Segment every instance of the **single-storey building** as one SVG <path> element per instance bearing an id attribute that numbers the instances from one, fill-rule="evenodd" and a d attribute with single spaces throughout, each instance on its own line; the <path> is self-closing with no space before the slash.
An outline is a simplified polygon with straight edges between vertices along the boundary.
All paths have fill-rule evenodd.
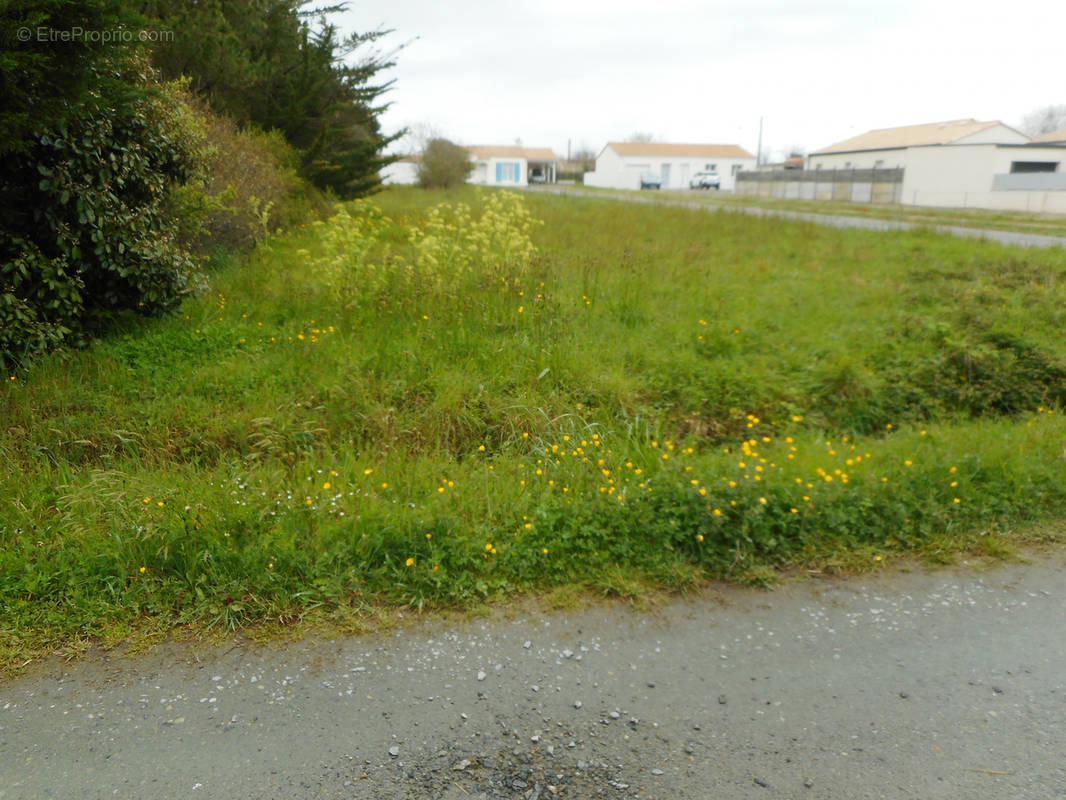
<path id="1" fill-rule="evenodd" d="M 997 121 L 981 122 L 970 119 L 923 124 L 873 130 L 813 152 L 808 156 L 807 169 L 856 169 L 905 168 L 913 148 L 973 144 L 1027 144 L 1031 141 L 1028 136 Z"/>
<path id="2" fill-rule="evenodd" d="M 755 168 L 756 157 L 736 144 L 678 144 L 646 142 L 609 142 L 597 157 L 594 171 L 585 173 L 584 182 L 586 186 L 622 189 L 639 189 L 641 173 L 650 172 L 660 177 L 662 189 L 687 189 L 691 178 L 700 172 L 718 172 L 722 190 L 733 190 L 736 175 L 739 171 Z"/>
<path id="3" fill-rule="evenodd" d="M 421 159 L 420 155 L 416 154 L 403 157 L 381 169 L 380 176 L 382 183 L 386 185 L 409 185 L 418 183 L 418 165 Z"/>
<path id="4" fill-rule="evenodd" d="M 1024 134 L 998 121 L 983 122 L 967 119 L 874 130 L 811 153 L 807 161 L 807 170 L 895 170 L 903 172 L 896 197 L 901 204 L 926 206 L 967 207 L 1044 212 L 1066 213 L 1066 144 L 1034 141 Z"/>
<path id="5" fill-rule="evenodd" d="M 530 183 L 555 183 L 557 157 L 550 148 L 529 148 L 518 145 L 508 146 L 477 145 L 464 148 L 471 154 L 474 167 L 467 182 L 483 185 L 508 186 L 524 186 Z"/>

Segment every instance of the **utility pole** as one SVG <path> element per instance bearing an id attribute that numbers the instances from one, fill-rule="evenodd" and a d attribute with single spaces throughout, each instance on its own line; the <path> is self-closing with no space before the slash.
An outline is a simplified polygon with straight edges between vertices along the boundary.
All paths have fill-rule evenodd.
<path id="1" fill-rule="evenodd" d="M 758 138 L 757 155 L 757 167 L 761 166 L 761 149 L 762 145 L 763 125 L 763 117 L 760 117 L 759 134 Z"/>

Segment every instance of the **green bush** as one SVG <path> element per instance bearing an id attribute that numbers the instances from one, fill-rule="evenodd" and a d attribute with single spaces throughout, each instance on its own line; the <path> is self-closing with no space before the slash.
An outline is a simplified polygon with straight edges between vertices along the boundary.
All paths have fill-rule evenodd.
<path id="1" fill-rule="evenodd" d="M 178 245 L 168 203 L 173 188 L 190 177 L 196 140 L 181 105 L 163 91 L 146 91 L 140 97 L 115 97 L 74 110 L 65 121 L 38 131 L 31 147 L 5 154 L 0 175 L 0 196 L 3 200 L 0 249 L 0 360 L 17 361 L 35 352 L 60 343 L 82 344 L 121 312 L 159 314 L 173 309 L 198 282 L 194 263 Z M 131 90 L 152 88 L 144 64 L 128 61 L 123 76 Z"/>
<path id="2" fill-rule="evenodd" d="M 171 87 L 187 107 L 200 138 L 196 154 L 197 165 L 194 179 L 178 190 L 176 208 L 183 240 L 196 253 L 219 247 L 237 250 L 247 248 L 270 233 L 299 223 L 312 216 L 322 216 L 329 208 L 328 197 L 298 175 L 300 156 L 279 131 L 264 132 L 251 123 L 240 128 L 233 119 L 213 111 L 204 100 L 190 93 L 183 83 Z"/>
<path id="3" fill-rule="evenodd" d="M 381 100 L 392 84 L 380 76 L 392 63 L 375 55 L 378 41 L 389 31 L 349 32 L 343 36 L 333 18 L 346 4 L 324 4 L 312 10 L 304 0 L 144 0 L 136 6 L 160 28 L 182 32 L 175 39 L 152 48 L 153 63 L 167 81 L 189 76 L 192 89 L 216 110 L 234 118 L 242 126 L 249 122 L 264 130 L 278 130 L 299 154 L 299 173 L 315 185 L 347 199 L 367 194 L 379 186 L 378 171 L 390 161 L 381 152 L 401 134 L 383 135 L 378 116 L 386 106 Z"/>
<path id="4" fill-rule="evenodd" d="M 464 183 L 472 168 L 469 152 L 448 140 L 438 138 L 428 142 L 418 167 L 419 184 L 425 188 L 450 188 Z"/>

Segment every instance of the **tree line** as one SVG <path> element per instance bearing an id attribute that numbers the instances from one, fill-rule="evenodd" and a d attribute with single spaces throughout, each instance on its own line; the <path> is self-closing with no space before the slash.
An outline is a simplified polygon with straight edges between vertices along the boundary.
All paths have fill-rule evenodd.
<path id="1" fill-rule="evenodd" d="M 54 346 L 84 343 L 126 314 L 165 314 L 203 283 L 204 256 L 217 249 L 245 247 L 268 231 L 296 222 L 336 198 L 352 198 L 374 190 L 390 138 L 378 124 L 390 82 L 381 75 L 392 64 L 374 48 L 386 30 L 342 35 L 333 21 L 345 5 L 313 9 L 303 0 L 169 0 L 0 0 L 0 361 L 15 364 Z"/>

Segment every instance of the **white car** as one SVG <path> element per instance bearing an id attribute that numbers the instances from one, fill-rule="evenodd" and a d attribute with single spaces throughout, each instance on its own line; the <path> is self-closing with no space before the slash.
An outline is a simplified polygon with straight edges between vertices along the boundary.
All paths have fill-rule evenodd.
<path id="1" fill-rule="evenodd" d="M 690 189 L 720 189 L 720 178 L 717 172 L 710 171 L 705 172 L 697 172 L 689 182 Z"/>

